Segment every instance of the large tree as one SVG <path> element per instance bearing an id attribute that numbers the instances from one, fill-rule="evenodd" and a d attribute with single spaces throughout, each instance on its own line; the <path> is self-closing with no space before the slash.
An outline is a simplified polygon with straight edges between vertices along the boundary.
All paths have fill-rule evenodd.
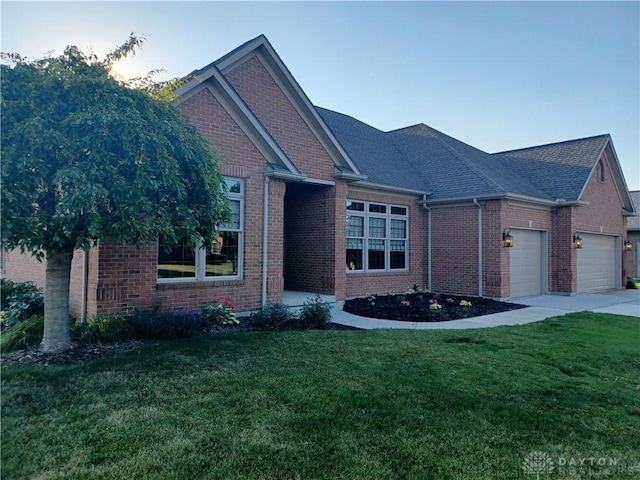
<path id="1" fill-rule="evenodd" d="M 162 93 L 167 91 L 147 81 L 129 83 L 116 80 L 110 73 L 116 60 L 134 52 L 143 40 L 132 35 L 127 42 L 101 59 L 70 46 L 60 55 L 29 61 L 16 54 L 4 54 L 1 68 L 2 244 L 7 249 L 18 248 L 46 261 L 44 351 L 61 351 L 71 345 L 68 325 L 69 285 L 72 257 L 75 249 L 88 249 L 99 240 L 111 240 L 140 245 L 163 235 L 165 245 L 184 240 L 193 245 L 213 239 L 217 228 L 228 216 L 222 178 L 217 169 L 219 156 Z"/>

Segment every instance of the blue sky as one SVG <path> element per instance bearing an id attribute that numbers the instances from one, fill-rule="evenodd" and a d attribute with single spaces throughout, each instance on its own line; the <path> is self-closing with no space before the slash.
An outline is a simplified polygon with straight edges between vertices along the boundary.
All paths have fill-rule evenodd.
<path id="1" fill-rule="evenodd" d="M 390 130 L 422 122 L 485 151 L 495 152 L 607 133 L 611 135 L 630 190 L 640 190 L 640 2 L 107 2 L 1 2 L 2 51 L 20 53 L 34 60 L 50 50 L 61 51 L 70 43 L 101 55 L 124 41 L 130 32 L 147 35 L 147 41 L 137 56 L 118 67 L 125 74 L 143 74 L 152 69 L 165 68 L 164 78 L 184 75 L 207 64 L 253 37 L 264 33 L 314 104 L 353 116 L 381 130 Z"/>

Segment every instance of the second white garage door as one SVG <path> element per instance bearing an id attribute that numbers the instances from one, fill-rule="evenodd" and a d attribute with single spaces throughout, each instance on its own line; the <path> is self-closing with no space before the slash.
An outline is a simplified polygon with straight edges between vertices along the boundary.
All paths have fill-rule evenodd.
<path id="1" fill-rule="evenodd" d="M 583 248 L 577 250 L 577 288 L 578 292 L 589 292 L 598 291 L 616 288 L 616 237 L 605 235 L 581 234 L 583 241 Z"/>
<path id="2" fill-rule="evenodd" d="M 542 232 L 533 230 L 522 230 L 512 229 L 510 233 L 513 237 L 513 247 L 510 248 L 510 297 L 521 297 L 541 294 L 543 290 L 542 285 L 543 268 L 542 263 L 545 256 L 543 250 Z"/>

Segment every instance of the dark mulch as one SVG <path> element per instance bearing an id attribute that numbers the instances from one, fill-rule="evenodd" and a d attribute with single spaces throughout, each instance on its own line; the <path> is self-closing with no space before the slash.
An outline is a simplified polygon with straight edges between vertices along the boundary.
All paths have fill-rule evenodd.
<path id="1" fill-rule="evenodd" d="M 59 353 L 45 353 L 37 348 L 22 350 L 0 354 L 0 364 L 4 366 L 36 366 L 65 365 L 82 363 L 96 359 L 112 356 L 118 353 L 130 351 L 152 342 L 156 342 L 159 340 L 129 340 L 115 343 L 86 343 L 78 342 L 73 344 L 71 348 Z M 205 334 L 214 335 L 245 332 L 267 331 L 253 325 L 248 317 L 243 317 L 238 325 L 219 327 Z M 296 319 L 292 319 L 277 328 L 267 330 L 270 331 L 296 331 L 313 329 Z M 357 328 L 333 323 L 329 323 L 319 328 L 325 330 L 358 330 Z"/>
<path id="2" fill-rule="evenodd" d="M 380 319 L 395 320 L 413 322 L 441 322 L 473 317 L 502 312 L 527 307 L 523 305 L 504 302 L 483 298 L 429 293 L 412 293 L 408 294 L 382 295 L 366 298 L 357 298 L 345 301 L 344 311 L 361 316 Z M 443 308 L 437 309 L 429 308 L 436 302 Z M 460 306 L 461 301 L 470 302 L 472 306 Z"/>

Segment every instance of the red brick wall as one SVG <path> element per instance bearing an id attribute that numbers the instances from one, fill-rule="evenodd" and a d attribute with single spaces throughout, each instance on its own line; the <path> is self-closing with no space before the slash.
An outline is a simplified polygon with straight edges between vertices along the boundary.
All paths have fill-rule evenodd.
<path id="1" fill-rule="evenodd" d="M 624 235 L 626 225 L 624 217 L 622 215 L 622 204 L 619 196 L 607 162 L 604 162 L 605 168 L 605 178 L 603 183 L 598 180 L 598 173 L 596 169 L 589 180 L 581 198 L 590 204 L 587 206 L 576 207 L 575 216 L 575 228 L 580 231 L 586 232 L 603 233 L 609 233 L 615 235 Z"/>
<path id="2" fill-rule="evenodd" d="M 632 249 L 623 251 L 623 277 L 628 277 L 639 278 L 640 273 L 637 269 L 637 261 L 639 253 L 638 250 L 638 242 L 640 242 L 640 231 L 630 231 L 627 235 L 627 240 L 631 241 L 632 245 Z M 623 287 L 627 284 L 623 283 Z"/>
<path id="3" fill-rule="evenodd" d="M 478 295 L 478 207 L 474 205 L 468 205 L 432 208 L 432 289 L 437 292 L 456 294 Z"/>
<path id="4" fill-rule="evenodd" d="M 287 189 L 285 208 L 285 288 L 292 290 L 333 294 L 333 286 L 325 285 L 322 278 L 333 274 L 333 260 L 327 261 L 333 254 L 334 233 L 327 224 L 330 216 L 334 213 L 331 207 L 332 198 L 328 198 L 328 190 L 333 187 L 300 185 L 290 184 Z"/>
<path id="5" fill-rule="evenodd" d="M 483 211 L 483 296 L 487 297 L 504 298 L 509 296 L 510 272 L 510 264 L 509 249 L 503 246 L 502 234 L 509 226 L 509 221 L 507 217 L 508 206 L 505 200 L 495 200 L 481 203 Z"/>
<path id="6" fill-rule="evenodd" d="M 408 240 L 409 256 L 409 272 L 371 272 L 359 273 L 353 272 L 345 273 L 346 285 L 346 296 L 361 296 L 368 292 L 375 293 L 382 293 L 389 290 L 403 291 L 416 285 L 425 287 L 427 283 L 427 212 L 417 204 L 416 198 L 373 192 L 367 192 L 352 189 L 348 193 L 346 198 L 353 200 L 370 201 L 409 207 L 409 236 Z M 336 252 L 337 268 L 345 271 L 346 240 L 343 241 Z M 335 217 L 340 219 L 341 225 L 341 238 L 346 238 L 346 201 L 339 208 L 343 215 Z"/>
<path id="7" fill-rule="evenodd" d="M 254 56 L 225 74 L 226 77 L 250 108 L 296 166 L 305 175 L 319 179 L 332 180 L 332 174 L 334 170 L 334 164 L 330 157 L 322 147 L 318 140 L 264 66 L 257 56 Z"/>

